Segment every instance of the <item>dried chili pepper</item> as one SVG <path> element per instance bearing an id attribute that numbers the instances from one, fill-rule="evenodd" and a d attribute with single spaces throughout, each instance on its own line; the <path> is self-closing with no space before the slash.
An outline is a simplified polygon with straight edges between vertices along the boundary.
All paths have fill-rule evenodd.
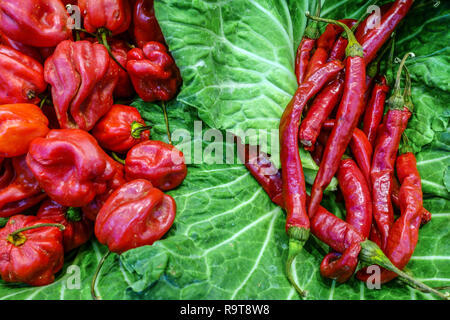
<path id="1" fill-rule="evenodd" d="M 118 80 L 118 67 L 110 58 L 106 49 L 102 45 L 85 41 L 63 41 L 57 47 L 54 54 L 46 61 L 44 71 L 46 81 L 51 84 L 53 101 L 60 125 L 62 129 L 76 128 L 88 131 L 92 129 L 98 120 L 109 111 L 113 104 L 113 92 Z"/>
<path id="2" fill-rule="evenodd" d="M 8 105 L 0 105 L 0 157 L 14 157 L 23 155 L 27 153 L 30 144 L 33 139 L 37 137 L 43 137 L 49 132 L 48 124 L 49 124 L 48 120 L 42 112 L 37 106 L 30 104 L 10 104 Z"/>
<path id="3" fill-rule="evenodd" d="M 92 131 L 92 135 L 96 138 L 100 146 L 111 151 L 121 153 L 126 152 L 139 143 L 148 140 L 150 135 L 150 127 L 146 125 L 139 112 L 135 107 L 120 105 L 114 105 L 103 118 L 101 118 Z"/>
<path id="4" fill-rule="evenodd" d="M 158 22 L 155 16 L 154 5 L 154 0 L 137 0 L 134 6 L 133 13 L 133 31 L 135 40 L 138 47 L 143 48 L 147 42 L 155 41 L 160 43 L 165 44 L 165 39 Z"/>
<path id="5" fill-rule="evenodd" d="M 328 63 L 318 70 L 308 79 L 299 86 L 293 97 L 285 109 L 280 122 L 280 140 L 281 152 L 280 156 L 282 169 L 283 191 L 283 197 L 287 214 L 286 225 L 286 231 L 289 236 L 289 253 L 286 265 L 286 271 L 289 279 L 299 293 L 304 294 L 302 290 L 293 281 L 290 269 L 293 261 L 301 250 L 303 245 L 309 237 L 309 220 L 306 211 L 306 189 L 303 171 L 301 161 L 298 150 L 298 136 L 299 124 L 303 109 L 308 101 L 329 81 L 334 78 L 343 67 L 342 63 L 338 61 L 333 61 Z"/>

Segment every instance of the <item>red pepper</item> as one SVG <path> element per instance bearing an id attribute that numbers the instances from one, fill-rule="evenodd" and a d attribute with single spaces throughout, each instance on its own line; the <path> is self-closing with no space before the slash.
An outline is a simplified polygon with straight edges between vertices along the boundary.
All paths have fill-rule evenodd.
<path id="1" fill-rule="evenodd" d="M 343 60 L 345 56 L 345 54 L 346 48 L 348 44 L 348 40 L 344 33 L 338 38 L 331 49 L 329 56 L 327 61 L 339 60 Z M 357 20 L 351 19 L 345 19 L 350 22 L 346 25 L 351 28 L 353 28 L 357 22 Z M 345 20 L 340 20 L 343 21 Z"/>
<path id="2" fill-rule="evenodd" d="M 119 98 L 127 98 L 133 96 L 135 92 L 130 78 L 125 69 L 119 68 L 118 78 L 118 82 L 114 90 L 114 97 Z M 128 45 L 124 41 L 120 40 L 113 40 L 109 42 L 111 49 L 111 51 L 116 60 L 120 63 L 120 65 L 125 67 L 127 62 L 127 56 L 129 49 Z"/>
<path id="3" fill-rule="evenodd" d="M 63 41 L 57 47 L 54 54 L 45 62 L 45 79 L 52 87 L 52 93 L 53 101 L 60 125 L 62 129 L 77 128 L 88 131 L 92 129 L 98 120 L 109 111 L 113 104 L 113 92 L 118 80 L 118 66 L 109 56 L 107 50 L 103 45 L 86 41 Z"/>
<path id="4" fill-rule="evenodd" d="M 355 36 L 358 41 L 361 41 L 364 35 L 366 35 L 369 31 L 373 30 L 377 23 L 381 23 L 381 19 L 384 14 L 388 11 L 392 4 L 392 2 L 383 5 L 379 7 L 380 11 L 379 12 L 375 11 L 364 19 L 361 23 L 357 28 L 355 32 Z M 377 20 L 380 19 L 380 21 Z"/>
<path id="5" fill-rule="evenodd" d="M 149 42 L 144 45 L 143 49 L 135 48 L 128 52 L 128 61 L 126 66 L 134 87 L 139 96 L 145 101 L 149 102 L 158 100 L 167 101 L 173 98 L 177 92 L 178 88 L 181 84 L 181 76 L 179 70 L 174 61 L 163 44 L 156 42 Z"/>
<path id="6" fill-rule="evenodd" d="M 137 0 L 134 6 L 133 13 L 133 25 L 134 37 L 138 47 L 143 48 L 146 43 L 153 41 L 159 42 L 165 44 L 165 39 L 158 22 L 155 16 L 154 5 L 154 0 Z"/>
<path id="7" fill-rule="evenodd" d="M 94 34 L 99 29 L 106 29 L 111 32 L 112 35 L 116 35 L 127 31 L 131 22 L 131 8 L 128 0 L 78 0 L 78 5 L 80 8 L 82 16 L 84 20 L 84 26 L 87 31 Z"/>
<path id="8" fill-rule="evenodd" d="M 48 124 L 48 120 L 42 112 L 37 106 L 30 104 L 10 104 L 8 105 L 0 105 L 0 157 L 14 157 L 23 155 L 27 153 L 31 141 L 36 138 L 45 136 L 49 132 Z"/>
<path id="9" fill-rule="evenodd" d="M 139 179 L 130 182 L 115 191 L 108 199 L 98 214 L 95 226 L 95 234 L 100 243 L 107 245 L 110 251 L 120 254 L 128 250 L 145 245 L 151 245 L 162 237 L 171 227 L 175 218 L 176 212 L 176 204 L 173 198 L 156 188 L 149 182 L 143 179 Z"/>
<path id="10" fill-rule="evenodd" d="M 363 130 L 372 146 L 375 144 L 375 141 L 378 127 L 382 119 L 384 111 L 384 107 L 386 96 L 389 91 L 389 87 L 386 82 L 386 78 L 384 76 L 380 76 L 377 80 L 372 90 L 371 97 L 368 105 L 366 108 L 363 123 Z"/>
<path id="11" fill-rule="evenodd" d="M 87 220 L 85 216 L 81 212 L 79 208 L 67 208 L 51 200 L 47 200 L 41 204 L 36 218 L 49 220 L 56 223 L 61 224 L 65 227 L 63 234 L 63 240 L 64 251 L 68 252 L 82 245 L 88 241 L 93 232 L 93 225 L 91 221 Z"/>
<path id="12" fill-rule="evenodd" d="M 50 198 L 62 205 L 69 207 L 81 207 L 87 205 L 98 195 L 105 193 L 110 182 L 114 177 L 116 172 L 109 163 L 110 159 L 97 143 L 94 137 L 84 131 L 76 129 L 63 129 L 59 130 L 51 130 L 45 138 L 37 138 L 31 143 L 29 152 L 27 156 L 27 162 L 43 190 L 47 193 Z"/>
<path id="13" fill-rule="evenodd" d="M 47 196 L 42 191 L 37 181 L 27 164 L 24 156 L 20 156 L 12 159 L 11 161 L 13 169 L 13 176 L 10 180 L 9 184 L 0 190 L 0 217 L 9 217 L 22 212 L 29 208 L 30 208 L 42 201 Z M 12 175 L 8 172 L 8 176 Z"/>
<path id="14" fill-rule="evenodd" d="M 316 141 L 314 148 L 314 149 L 311 153 L 311 155 L 315 163 L 319 166 L 322 158 L 325 145 L 320 142 L 321 141 Z"/>
<path id="15" fill-rule="evenodd" d="M 28 103 L 37 104 L 40 100 L 38 95 L 46 90 L 47 86 L 44 80 L 44 74 L 43 67 L 38 61 L 14 49 L 1 45 L 0 46 L 0 104 L 19 103 Z"/>
<path id="16" fill-rule="evenodd" d="M 310 217 L 314 215 L 322 199 L 323 191 L 328 185 L 338 169 L 340 160 L 351 140 L 352 134 L 358 123 L 359 118 L 362 113 L 364 105 L 365 79 L 365 66 L 361 47 L 357 42 L 351 30 L 345 24 L 339 24 L 346 30 L 349 40 L 347 50 L 345 84 L 343 96 L 337 111 L 336 119 L 336 125 L 334 126 L 326 145 L 321 164 L 313 185 L 311 193 L 311 201 L 308 210 Z M 323 21 L 332 22 L 332 20 L 320 19 Z"/>
<path id="17" fill-rule="evenodd" d="M 62 234 L 60 230 L 65 227 L 54 223 L 50 220 L 42 219 L 32 216 L 17 215 L 10 219 L 4 228 L 0 229 L 0 274 L 3 280 L 7 282 L 22 282 L 34 286 L 41 286 L 49 284 L 54 281 L 54 274 L 63 268 L 64 252 L 62 241 Z"/>
<path id="18" fill-rule="evenodd" d="M 0 158 L 0 190 L 6 188 L 10 183 L 14 177 L 14 171 L 11 163 L 11 159 L 6 159 Z"/>
<path id="19" fill-rule="evenodd" d="M 145 179 L 151 182 L 153 186 L 162 190 L 170 190 L 175 188 L 181 184 L 187 175 L 187 169 L 183 153 L 173 146 L 160 141 L 145 141 L 133 147 L 128 153 L 125 162 L 125 170 L 127 180 L 141 179 Z"/>
<path id="20" fill-rule="evenodd" d="M 15 41 L 7 37 L 4 33 L 0 31 L 0 44 L 4 45 L 5 46 L 16 50 L 32 58 L 41 63 L 43 62 L 43 60 L 38 49 L 27 45 L 25 45 L 17 41 Z"/>
<path id="21" fill-rule="evenodd" d="M 115 152 L 122 153 L 126 152 L 139 143 L 148 140 L 150 135 L 150 127 L 146 126 L 145 122 L 140 115 L 139 111 L 134 107 L 122 105 L 114 105 L 111 109 L 96 125 L 92 131 L 92 135 L 96 138 L 100 146 L 108 150 Z"/>
<path id="22" fill-rule="evenodd" d="M 72 38 L 72 32 L 67 26 L 68 14 L 64 6 L 60 0 L 29 0 L 25 1 L 9 0 L 0 0 L 0 29 L 6 36 L 15 41 L 34 47 L 53 47 L 58 45 L 61 41 Z"/>

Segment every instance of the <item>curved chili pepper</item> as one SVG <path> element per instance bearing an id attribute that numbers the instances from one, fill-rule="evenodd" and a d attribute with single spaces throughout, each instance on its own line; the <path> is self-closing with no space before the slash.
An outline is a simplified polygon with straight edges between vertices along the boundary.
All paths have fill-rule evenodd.
<path id="1" fill-rule="evenodd" d="M 106 192 L 110 181 L 114 179 L 115 171 L 109 163 L 109 158 L 97 143 L 94 137 L 84 131 L 76 129 L 63 129 L 59 130 L 51 130 L 45 138 L 36 138 L 31 144 L 27 158 L 27 162 L 42 189 L 46 192 L 51 199 L 66 207 L 81 207 L 87 205 L 97 196 Z"/>
<path id="2" fill-rule="evenodd" d="M 0 31 L 0 44 L 13 49 L 30 57 L 41 63 L 43 62 L 43 59 L 38 49 L 39 48 L 32 47 L 13 40 L 7 37 L 4 33 Z"/>
<path id="3" fill-rule="evenodd" d="M 330 53 L 327 61 L 339 60 L 343 60 L 345 56 L 345 54 L 346 48 L 348 44 L 348 40 L 344 33 L 337 39 L 330 51 Z M 340 21 L 346 21 L 350 22 L 347 25 L 348 27 L 353 28 L 357 22 L 357 20 L 353 19 L 345 19 Z"/>
<path id="4" fill-rule="evenodd" d="M 369 64 L 375 57 L 378 51 L 389 38 L 391 34 L 406 15 L 413 4 L 413 0 L 396 0 L 391 6 L 387 12 L 383 15 L 379 26 L 370 30 L 364 35 L 360 41 L 364 51 L 364 60 L 366 64 Z"/>
<path id="5" fill-rule="evenodd" d="M 118 67 L 110 58 L 106 49 L 103 45 L 86 41 L 63 41 L 57 47 L 54 54 L 46 61 L 44 71 L 45 79 L 52 87 L 52 93 L 53 101 L 60 125 L 62 129 L 76 128 L 88 131 L 92 129 L 98 120 L 109 111 L 113 104 L 113 92 L 118 80 Z"/>
<path id="6" fill-rule="evenodd" d="M 42 191 L 37 181 L 27 164 L 24 156 L 16 157 L 11 160 L 14 176 L 6 187 L 0 190 L 0 217 L 8 217 L 22 212 L 27 209 L 32 207 L 42 201 L 46 196 Z"/>
<path id="7" fill-rule="evenodd" d="M 313 151 L 312 150 L 311 155 L 313 159 L 317 166 L 319 166 L 323 155 L 323 153 L 325 146 L 320 141 L 316 141 Z"/>
<path id="8" fill-rule="evenodd" d="M 125 69 L 119 68 L 118 75 L 118 81 L 116 86 L 114 90 L 114 97 L 119 98 L 127 98 L 133 96 L 135 92 L 131 81 L 130 77 Z M 113 40 L 109 42 L 112 54 L 115 58 L 120 64 L 122 66 L 126 66 L 127 60 L 127 56 L 129 49 L 128 45 L 124 41 L 120 40 Z"/>
<path id="9" fill-rule="evenodd" d="M 42 112 L 37 106 L 30 104 L 10 104 L 8 105 L 0 105 L 0 157 L 14 157 L 23 155 L 27 153 L 30 145 L 31 141 L 38 137 L 43 137 L 49 132 L 48 124 L 49 124 L 48 120 Z"/>
<path id="10" fill-rule="evenodd" d="M 358 123 L 359 118 L 362 113 L 364 104 L 365 80 L 365 66 L 361 47 L 357 42 L 351 30 L 345 25 L 338 22 L 345 29 L 348 35 L 349 39 L 347 50 L 345 84 L 343 96 L 337 111 L 336 124 L 332 130 L 325 149 L 320 167 L 314 182 L 311 193 L 311 201 L 308 210 L 310 217 L 314 215 L 322 199 L 323 191 L 328 185 L 337 171 L 339 166 L 339 162 L 351 140 L 352 134 Z M 334 21 L 320 18 L 313 18 L 322 21 L 335 23 Z"/>
<path id="11" fill-rule="evenodd" d="M 145 179 L 151 182 L 153 186 L 162 190 L 170 190 L 175 188 L 183 182 L 187 174 L 187 169 L 183 153 L 173 146 L 160 141 L 145 141 L 133 147 L 128 153 L 125 162 L 125 167 L 126 177 L 128 180 L 139 179 Z"/>
<path id="12" fill-rule="evenodd" d="M 387 12 L 393 3 L 391 2 L 383 5 L 379 7 L 380 11 L 380 16 L 376 11 L 366 17 L 357 28 L 355 31 L 355 36 L 358 41 L 361 41 L 364 35 L 365 35 L 375 27 L 377 22 L 381 23 L 381 19 Z M 380 17 L 380 21 L 376 21 L 379 19 Z"/>
<path id="13" fill-rule="evenodd" d="M 37 104 L 40 100 L 38 95 L 46 90 L 47 86 L 44 80 L 44 70 L 42 65 L 34 59 L 14 49 L 1 45 L 0 46 L 0 104 L 21 103 L 28 103 Z"/>
<path id="14" fill-rule="evenodd" d="M 148 42 L 154 41 L 166 44 L 165 39 L 158 22 L 155 16 L 154 5 L 154 0 L 137 0 L 134 6 L 133 13 L 133 28 L 134 36 L 137 46 L 141 48 Z"/>
<path id="15" fill-rule="evenodd" d="M 29 0 L 25 1 L 9 0 L 0 0 L 0 29 L 6 36 L 15 41 L 34 47 L 54 47 L 64 40 L 72 38 L 72 31 L 67 27 L 67 21 L 69 16 L 64 6 L 60 0 Z"/>
<path id="16" fill-rule="evenodd" d="M 389 87 L 386 82 L 386 78 L 383 76 L 379 76 L 372 90 L 371 97 L 368 105 L 366 108 L 363 123 L 363 130 L 372 146 L 375 144 L 375 141 L 378 127 L 383 117 L 385 100 L 386 96 L 389 91 Z"/>
<path id="17" fill-rule="evenodd" d="M 163 44 L 156 42 L 149 42 L 144 45 L 143 49 L 135 48 L 128 52 L 128 61 L 126 66 L 134 87 L 139 96 L 145 101 L 149 102 L 157 100 L 167 101 L 173 98 L 176 94 L 181 83 L 181 76 L 179 70 L 174 61 Z"/>
<path id="18" fill-rule="evenodd" d="M 79 208 L 71 208 L 65 207 L 51 200 L 46 200 L 40 207 L 36 216 L 40 219 L 45 219 L 63 225 L 65 228 L 62 235 L 64 239 L 62 239 L 65 253 L 82 245 L 88 241 L 93 232 L 93 225 L 91 221 L 87 220 L 85 216 L 81 212 Z"/>
<path id="19" fill-rule="evenodd" d="M 139 111 L 134 107 L 122 105 L 114 105 L 111 109 L 96 125 L 92 131 L 92 135 L 96 138 L 100 146 L 111 151 L 121 153 L 126 152 L 139 143 L 148 140 L 150 135 L 150 127 L 146 126 L 145 122 L 140 115 Z"/>
<path id="20" fill-rule="evenodd" d="M 176 212 L 176 204 L 173 198 L 156 188 L 149 182 L 143 179 L 139 179 L 130 182 L 115 191 L 108 199 L 98 214 L 95 225 L 95 234 L 100 243 L 107 245 L 110 251 L 120 254 L 128 250 L 145 245 L 151 245 L 162 237 L 171 227 L 175 218 Z M 123 226 L 119 228 L 116 226 Z"/>
<path id="21" fill-rule="evenodd" d="M 289 279 L 296 288 L 299 294 L 304 294 L 296 285 L 291 276 L 290 270 L 292 262 L 301 250 L 303 245 L 309 237 L 309 220 L 306 211 L 306 189 L 303 171 L 301 161 L 298 150 L 298 133 L 301 116 L 303 109 L 308 101 L 329 81 L 334 78 L 343 67 L 342 63 L 338 61 L 333 61 L 328 63 L 318 70 L 308 79 L 299 86 L 293 97 L 285 109 L 280 122 L 280 142 L 281 150 L 280 157 L 282 169 L 283 191 L 283 197 L 287 214 L 286 225 L 286 231 L 289 236 L 289 254 L 286 269 Z"/>

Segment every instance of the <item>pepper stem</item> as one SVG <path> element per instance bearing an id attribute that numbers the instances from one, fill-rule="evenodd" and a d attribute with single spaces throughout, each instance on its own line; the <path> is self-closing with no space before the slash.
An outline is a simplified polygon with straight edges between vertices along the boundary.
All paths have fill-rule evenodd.
<path id="1" fill-rule="evenodd" d="M 408 69 L 405 65 L 404 68 L 406 76 L 405 86 L 404 95 L 405 105 L 411 113 L 412 111 L 413 113 L 414 106 L 412 100 L 412 93 L 411 91 L 412 87 L 412 83 L 410 74 Z"/>
<path id="2" fill-rule="evenodd" d="M 348 41 L 348 43 L 346 49 L 346 56 L 349 57 L 353 57 L 357 56 L 362 57 L 364 55 L 362 46 L 357 41 L 355 36 L 351 29 L 346 25 L 343 23 L 335 20 L 322 18 L 313 16 L 312 17 L 308 11 L 304 14 L 309 18 L 313 20 L 328 23 L 337 25 L 344 29 L 347 35 Z"/>
<path id="3" fill-rule="evenodd" d="M 131 136 L 136 139 L 140 139 L 143 132 L 146 131 L 150 130 L 152 127 L 153 126 L 147 126 L 143 124 L 136 121 L 134 121 L 131 125 Z"/>
<path id="4" fill-rule="evenodd" d="M 103 28 L 101 28 L 98 30 L 99 36 L 100 34 L 99 42 L 104 45 L 108 52 L 108 53 L 113 61 L 123 70 L 126 72 L 127 72 L 126 68 L 123 66 L 121 64 L 115 57 L 112 52 L 111 48 L 107 40 L 107 36 L 109 32 L 110 33 L 107 29 Z"/>
<path id="5" fill-rule="evenodd" d="M 389 105 L 390 109 L 398 109 L 400 110 L 404 108 L 405 104 L 405 100 L 400 88 L 401 82 L 401 74 L 405 66 L 405 63 L 408 57 L 410 56 L 414 57 L 414 53 L 410 52 L 406 53 L 408 54 L 405 54 L 400 63 L 397 73 L 393 92 L 391 97 L 387 101 Z"/>
<path id="6" fill-rule="evenodd" d="M 164 117 L 166 128 L 169 144 L 173 145 L 172 144 L 172 142 L 170 128 L 168 116 L 166 107 L 165 102 L 162 102 L 162 106 Z"/>
<path id="7" fill-rule="evenodd" d="M 61 224 L 55 223 L 41 223 L 35 225 L 22 228 L 16 230 L 8 235 L 7 240 L 12 244 L 15 246 L 19 246 L 25 243 L 27 239 L 23 232 L 39 228 L 48 227 L 56 227 L 63 231 L 65 230 L 65 226 Z"/>
<path id="8" fill-rule="evenodd" d="M 286 263 L 286 274 L 289 281 L 301 297 L 306 297 L 306 292 L 299 287 L 296 283 L 291 270 L 293 262 L 302 249 L 309 236 L 309 230 L 304 228 L 290 227 L 288 231 L 289 239 L 289 246 L 288 257 Z"/>
<path id="9" fill-rule="evenodd" d="M 82 220 L 82 217 L 81 208 L 69 207 L 65 215 L 68 221 L 74 222 L 78 222 Z"/>
<path id="10" fill-rule="evenodd" d="M 125 160 L 122 159 L 114 152 L 111 153 L 113 159 L 118 162 L 124 165 L 125 165 Z"/>
<path id="11" fill-rule="evenodd" d="M 104 263 L 111 253 L 111 251 L 108 251 L 100 260 L 96 270 L 92 279 L 91 286 L 91 296 L 93 300 L 101 300 L 101 297 L 96 294 L 95 289 L 97 281 L 98 276 L 102 267 Z"/>
<path id="12" fill-rule="evenodd" d="M 384 268 L 395 273 L 405 281 L 409 286 L 416 287 L 426 292 L 434 294 L 445 300 L 449 300 L 450 297 L 448 293 L 444 294 L 421 282 L 415 279 L 403 271 L 398 268 L 390 261 L 379 247 L 373 242 L 369 240 L 366 240 L 360 243 L 362 248 L 359 256 L 362 261 L 371 264 L 375 264 L 379 265 Z"/>

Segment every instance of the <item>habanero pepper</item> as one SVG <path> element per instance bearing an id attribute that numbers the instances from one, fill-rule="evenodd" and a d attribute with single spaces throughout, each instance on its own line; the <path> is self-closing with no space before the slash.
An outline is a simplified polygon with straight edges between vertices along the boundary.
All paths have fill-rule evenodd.
<path id="1" fill-rule="evenodd" d="M 308 101 L 318 93 L 326 83 L 333 79 L 344 67 L 340 61 L 333 61 L 326 64 L 318 70 L 299 86 L 290 102 L 287 106 L 281 118 L 279 129 L 281 150 L 280 157 L 282 170 L 283 192 L 284 205 L 287 213 L 286 226 L 286 231 L 289 237 L 289 250 L 288 259 L 286 265 L 286 270 L 289 280 L 301 296 L 305 294 L 295 283 L 291 274 L 291 270 L 292 262 L 301 250 L 309 235 L 309 229 L 310 225 L 308 215 L 306 211 L 306 188 L 302 165 L 298 150 L 298 133 L 302 112 Z"/>
<path id="2" fill-rule="evenodd" d="M 44 78 L 44 70 L 42 65 L 36 60 L 12 48 L 0 44 L 0 104 L 21 103 L 27 103 L 36 104 L 40 102 L 38 95 L 45 91 L 47 87 Z"/>
<path id="3" fill-rule="evenodd" d="M 165 44 L 165 39 L 155 15 L 154 6 L 154 0 L 137 0 L 134 6 L 133 13 L 133 32 L 136 43 L 139 48 L 143 48 L 147 42 L 155 41 L 160 43 Z"/>
<path id="4" fill-rule="evenodd" d="M 88 131 L 92 129 L 98 120 L 109 111 L 113 104 L 113 92 L 118 80 L 118 66 L 110 57 L 104 45 L 87 41 L 63 41 L 57 47 L 54 53 L 45 63 L 44 70 L 45 80 L 51 85 L 53 102 L 60 125 L 62 129 L 76 128 Z"/>
<path id="5" fill-rule="evenodd" d="M 32 58 L 41 63 L 43 63 L 43 59 L 38 49 L 27 45 L 25 45 L 17 41 L 15 41 L 7 37 L 4 33 L 0 31 L 0 44 L 4 45 L 5 46 L 16 50 Z"/>
<path id="6" fill-rule="evenodd" d="M 118 82 L 114 90 L 114 97 L 119 98 L 126 98 L 130 97 L 134 95 L 134 89 L 129 76 L 127 72 L 123 68 L 119 68 Z M 109 42 L 112 54 L 121 66 L 126 66 L 127 60 L 127 54 L 130 49 L 124 40 L 115 40 L 115 39 Z"/>
<path id="7" fill-rule="evenodd" d="M 14 177 L 14 171 L 12 166 L 11 159 L 6 159 L 0 158 L 0 190 L 6 188 L 10 183 Z"/>
<path id="8" fill-rule="evenodd" d="M 9 158 L 23 155 L 27 153 L 30 145 L 31 141 L 38 137 L 43 137 L 49 132 L 48 124 L 50 123 L 39 107 L 31 104 L 9 104 L 7 105 L 0 105 L 0 157 L 5 157 Z"/>

